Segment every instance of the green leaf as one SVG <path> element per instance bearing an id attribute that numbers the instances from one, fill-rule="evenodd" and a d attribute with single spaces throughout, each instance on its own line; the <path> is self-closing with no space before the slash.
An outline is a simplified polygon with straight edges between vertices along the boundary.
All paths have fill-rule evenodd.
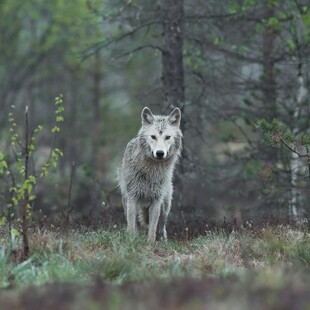
<path id="1" fill-rule="evenodd" d="M 11 228 L 11 236 L 12 240 L 14 240 L 20 235 L 19 231 L 15 228 L 13 228 L 15 227 Z"/>
<path id="2" fill-rule="evenodd" d="M 0 216 L 0 226 L 2 226 L 6 225 L 7 221 L 6 217 L 2 216 L 1 218 Z"/>
<path id="3" fill-rule="evenodd" d="M 58 126 L 54 126 L 53 130 L 52 128 L 52 133 L 55 133 L 60 132 L 60 128 Z"/>

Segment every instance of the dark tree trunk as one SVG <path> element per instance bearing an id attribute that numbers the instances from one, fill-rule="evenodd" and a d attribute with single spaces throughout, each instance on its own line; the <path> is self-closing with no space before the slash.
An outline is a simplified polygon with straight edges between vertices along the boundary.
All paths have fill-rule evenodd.
<path id="1" fill-rule="evenodd" d="M 262 73 L 261 80 L 262 100 L 262 104 L 264 112 L 262 116 L 270 121 L 278 117 L 277 100 L 276 83 L 275 60 L 275 42 L 277 35 L 275 27 L 267 22 L 264 27 L 262 34 Z M 272 211 L 277 209 L 280 213 L 280 205 L 278 202 L 284 194 L 280 191 L 283 187 L 283 178 L 277 171 L 276 166 L 280 159 L 280 150 L 270 147 L 263 150 L 262 157 L 265 163 L 266 170 L 271 172 L 270 176 L 264 181 L 264 191 L 268 193 L 265 197 L 265 203 Z M 276 5 L 267 0 L 264 1 L 264 19 L 267 21 L 276 16 Z"/>
<path id="2" fill-rule="evenodd" d="M 276 31 L 272 25 L 266 25 L 262 35 L 263 61 L 262 87 L 264 104 L 270 113 L 267 113 L 269 119 L 271 120 L 277 117 L 277 111 L 276 96 L 277 98 L 276 89 L 275 66 L 274 57 L 274 47 L 276 36 Z M 275 16 L 275 6 L 267 2 L 265 5 L 265 19 L 267 20 Z"/>
<path id="3" fill-rule="evenodd" d="M 162 112 L 166 114 L 170 113 L 173 107 L 179 107 L 182 113 L 182 129 L 184 135 L 185 133 L 185 123 L 184 110 L 185 94 L 184 79 L 183 56 L 183 42 L 184 20 L 184 7 L 183 0 L 162 0 L 163 26 L 163 44 L 162 65 L 162 81 L 163 99 Z M 175 202 L 179 208 L 182 204 L 184 188 L 184 150 L 176 172 L 175 187 Z"/>
<path id="4" fill-rule="evenodd" d="M 163 48 L 164 50 L 162 58 L 162 77 L 163 99 L 164 103 L 162 107 L 164 113 L 170 112 L 172 108 L 179 107 L 183 113 L 185 97 L 184 88 L 184 81 L 183 58 L 183 40 L 184 18 L 183 0 L 162 0 L 163 24 Z"/>
<path id="5" fill-rule="evenodd" d="M 102 77 L 101 64 L 100 53 L 96 52 L 94 56 L 94 66 L 92 74 L 93 82 L 93 86 L 92 90 L 93 94 L 92 107 L 93 116 L 92 125 L 92 167 L 94 171 L 94 174 L 96 174 L 98 154 L 100 142 L 99 143 L 100 137 L 100 92 L 101 92 L 100 88 L 100 84 Z"/>

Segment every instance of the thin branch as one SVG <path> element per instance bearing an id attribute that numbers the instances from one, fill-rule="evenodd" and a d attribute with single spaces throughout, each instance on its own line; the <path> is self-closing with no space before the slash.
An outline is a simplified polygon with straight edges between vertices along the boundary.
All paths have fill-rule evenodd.
<path id="1" fill-rule="evenodd" d="M 296 154 L 301 158 L 305 158 L 305 157 L 309 158 L 309 153 L 303 154 L 300 153 L 293 148 L 282 138 L 280 138 L 280 142 L 287 148 L 292 152 Z"/>
<path id="2" fill-rule="evenodd" d="M 81 58 L 81 63 L 82 63 L 88 58 L 95 54 L 102 49 L 105 48 L 122 40 L 129 36 L 131 36 L 141 29 L 156 24 L 161 24 L 162 22 L 158 20 L 152 20 L 154 21 L 149 21 L 141 24 L 136 27 L 136 28 L 132 30 L 122 34 L 115 38 L 113 38 L 104 42 L 101 42 L 94 46 L 92 46 L 85 51 Z"/>
<path id="3" fill-rule="evenodd" d="M 71 203 L 72 191 L 73 181 L 75 173 L 75 161 L 72 161 L 71 167 L 70 180 L 68 196 L 68 200 L 66 213 L 64 217 L 64 223 L 63 221 L 64 226 L 68 226 L 68 225 L 70 222 L 70 216 L 73 210 L 72 204 Z"/>
<path id="4" fill-rule="evenodd" d="M 227 13 L 229 14 L 224 14 L 206 15 L 195 14 L 193 15 L 185 15 L 185 20 L 194 20 L 209 19 L 215 19 L 226 18 L 235 17 L 239 15 L 236 13 Z"/>
<path id="5" fill-rule="evenodd" d="M 150 44 L 151 45 L 146 45 L 140 46 L 132 50 L 119 55 L 114 58 L 113 59 L 113 60 L 117 60 L 124 57 L 128 56 L 134 53 L 142 50 L 148 48 L 159 50 L 161 53 L 165 53 L 164 49 L 159 46 Z"/>
<path id="6" fill-rule="evenodd" d="M 192 42 L 197 44 L 201 47 L 206 47 L 211 48 L 216 51 L 226 54 L 238 60 L 245 61 L 249 61 L 247 62 L 260 64 L 263 62 L 262 61 L 259 57 L 255 56 L 253 57 L 249 55 L 242 54 L 235 51 L 229 50 L 229 46 L 217 45 L 216 45 L 212 42 L 211 41 L 206 39 L 202 42 L 203 41 L 197 38 L 198 37 L 194 37 L 187 35 L 184 38 Z"/>
<path id="7" fill-rule="evenodd" d="M 13 69 L 14 70 L 7 75 L 11 77 L 1 93 L 3 101 L 0 104 L 5 103 L 8 97 L 11 92 L 16 92 L 20 88 L 21 88 L 23 84 L 28 78 L 42 63 L 49 53 L 51 54 L 55 46 L 48 50 L 44 50 L 38 53 L 34 53 L 33 47 L 32 45 L 27 54 L 21 60 Z M 52 19 L 49 26 L 42 35 L 36 42 L 39 46 L 43 46 L 46 43 L 52 32 L 53 26 L 54 21 Z"/>
<path id="8" fill-rule="evenodd" d="M 12 170 L 9 165 L 8 169 L 12 184 L 12 185 L 9 191 L 10 193 L 10 203 L 8 207 L 8 217 L 9 233 L 9 237 L 11 234 L 12 224 L 14 208 L 14 204 L 12 203 L 15 193 L 14 189 L 16 188 L 16 182 L 15 177 Z"/>
<path id="9" fill-rule="evenodd" d="M 29 246 L 28 231 L 28 227 L 29 209 L 28 211 L 29 197 L 30 193 L 29 193 L 28 189 L 26 189 L 24 195 L 24 197 L 22 203 L 22 209 L 23 207 L 22 213 L 22 227 L 23 249 L 23 259 L 25 259 L 26 260 L 29 256 Z M 25 155 L 24 170 L 25 168 L 24 175 L 24 183 L 25 185 L 29 177 L 29 157 L 30 153 L 29 146 L 29 123 L 28 110 L 28 106 L 26 106 L 25 111 Z"/>
<path id="10" fill-rule="evenodd" d="M 221 14 L 205 15 L 197 14 L 191 15 L 187 15 L 185 16 L 185 20 L 196 21 L 212 19 L 220 19 L 237 18 L 242 19 L 249 22 L 254 22 L 261 23 L 265 20 L 264 16 L 251 16 L 254 15 L 253 12 L 248 12 L 247 14 L 243 13 L 233 13 Z M 287 15 L 289 16 L 279 18 L 277 19 L 281 22 L 286 22 L 291 20 L 294 18 L 293 15 Z"/>

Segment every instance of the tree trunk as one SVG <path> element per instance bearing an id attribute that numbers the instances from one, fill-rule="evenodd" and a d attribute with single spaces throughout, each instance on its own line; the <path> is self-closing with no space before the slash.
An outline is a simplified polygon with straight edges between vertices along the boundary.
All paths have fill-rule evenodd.
<path id="1" fill-rule="evenodd" d="M 291 181 L 291 196 L 289 204 L 289 214 L 290 218 L 295 219 L 298 217 L 297 207 L 298 205 L 298 191 L 297 187 L 298 169 L 298 162 L 299 158 L 297 154 L 293 152 L 292 151 L 290 163 Z"/>
<path id="2" fill-rule="evenodd" d="M 293 219 L 298 219 L 298 196 L 299 194 L 297 186 L 299 167 L 299 155 L 293 152 L 291 154 L 290 166 L 291 180 L 291 196 L 289 204 L 289 216 Z M 301 109 L 303 101 L 307 93 L 307 92 L 302 71 L 302 67 L 301 62 L 298 69 L 298 88 L 297 92 L 295 110 L 294 108 L 293 122 L 294 122 L 292 131 L 294 136 L 299 133 L 298 120 L 301 113 Z"/>
<path id="3" fill-rule="evenodd" d="M 93 82 L 93 86 L 92 90 L 93 92 L 92 109 L 93 113 L 92 128 L 92 167 L 94 175 L 96 174 L 97 165 L 98 151 L 99 151 L 100 129 L 100 85 L 102 77 L 101 60 L 99 51 L 97 51 L 94 56 L 94 65 L 92 74 Z"/>
<path id="4" fill-rule="evenodd" d="M 162 57 L 162 81 L 163 99 L 162 112 L 166 114 L 170 113 L 173 107 L 179 107 L 182 113 L 182 126 L 183 135 L 185 135 L 185 125 L 184 110 L 185 94 L 184 79 L 183 56 L 183 42 L 184 20 L 184 7 L 183 0 L 162 0 L 163 24 L 163 50 Z M 176 172 L 175 189 L 176 204 L 179 208 L 183 199 L 184 187 L 184 150 Z"/>
<path id="5" fill-rule="evenodd" d="M 185 99 L 184 86 L 183 52 L 183 40 L 184 18 L 183 0 L 162 0 L 163 22 L 163 39 L 164 51 L 162 57 L 162 84 L 164 105 L 162 107 L 164 113 L 170 112 L 172 108 L 179 107 L 183 113 L 184 109 L 184 103 Z"/>
<path id="6" fill-rule="evenodd" d="M 275 66 L 274 59 L 274 45 L 276 37 L 276 31 L 272 25 L 266 25 L 264 30 L 262 39 L 263 57 L 263 63 L 262 86 L 264 104 L 268 110 L 268 117 L 270 121 L 277 117 L 277 109 L 276 100 L 277 96 L 276 91 Z M 275 16 L 275 6 L 267 2 L 265 5 L 265 19 L 267 20 Z"/>
<path id="7" fill-rule="evenodd" d="M 275 64 L 275 42 L 277 33 L 273 25 L 266 22 L 263 29 L 262 36 L 262 69 L 261 84 L 263 113 L 262 117 L 266 117 L 269 122 L 278 117 L 277 104 L 276 79 Z M 263 159 L 268 169 L 271 169 L 271 176 L 265 180 L 263 187 L 270 193 L 266 196 L 265 201 L 273 214 L 276 207 L 280 213 L 278 201 L 280 196 L 284 193 L 280 193 L 282 179 L 279 173 L 274 172 L 280 157 L 279 151 L 269 146 L 262 154 Z M 268 21 L 275 16 L 276 5 L 268 0 L 264 0 L 264 19 Z M 272 191 L 268 189 L 272 187 Z"/>

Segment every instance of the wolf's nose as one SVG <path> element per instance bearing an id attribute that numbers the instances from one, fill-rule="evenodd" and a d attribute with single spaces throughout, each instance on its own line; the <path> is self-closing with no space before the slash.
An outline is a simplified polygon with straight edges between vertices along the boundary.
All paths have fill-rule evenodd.
<path id="1" fill-rule="evenodd" d="M 160 159 L 162 159 L 164 156 L 164 151 L 160 150 L 156 152 L 156 157 Z"/>

